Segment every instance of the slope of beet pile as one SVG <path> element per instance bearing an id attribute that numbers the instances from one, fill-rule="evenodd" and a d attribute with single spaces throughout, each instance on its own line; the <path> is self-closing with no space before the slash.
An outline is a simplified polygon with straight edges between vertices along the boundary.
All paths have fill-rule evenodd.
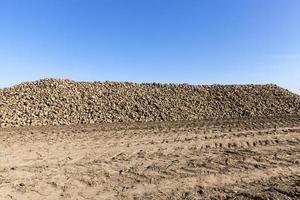
<path id="1" fill-rule="evenodd" d="M 45 79 L 33 82 L 27 82 L 13 87 L 0 90 L 0 127 L 55 125 L 125 121 L 166 121 L 223 118 L 230 118 L 276 116 L 296 115 L 300 114 L 300 97 L 275 85 L 220 85 L 198 86 L 183 84 L 166 84 L 150 83 L 144 84 L 109 82 L 78 82 L 60 79 Z"/>

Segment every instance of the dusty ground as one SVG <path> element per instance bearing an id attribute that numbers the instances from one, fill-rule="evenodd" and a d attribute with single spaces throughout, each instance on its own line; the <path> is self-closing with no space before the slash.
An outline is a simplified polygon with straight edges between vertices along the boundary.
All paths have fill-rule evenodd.
<path id="1" fill-rule="evenodd" d="M 300 117 L 295 116 L 287 119 L 282 118 L 270 119 L 266 118 L 222 121 L 206 121 L 155 123 L 126 123 L 53 127 L 0 129 L 0 199 L 15 199 L 19 200 L 32 199 L 139 199 L 300 199 Z"/>

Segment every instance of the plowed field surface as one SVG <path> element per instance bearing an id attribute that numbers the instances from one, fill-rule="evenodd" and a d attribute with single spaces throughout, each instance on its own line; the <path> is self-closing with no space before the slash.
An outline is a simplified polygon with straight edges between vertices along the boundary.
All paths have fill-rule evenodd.
<path id="1" fill-rule="evenodd" d="M 286 118 L 257 118 L 207 121 L 127 123 L 121 123 L 48 127 L 32 127 L 0 129 L 0 199 L 11 199 L 16 200 L 85 199 L 95 200 L 102 199 L 259 199 L 300 199 L 300 117 L 295 116 Z"/>

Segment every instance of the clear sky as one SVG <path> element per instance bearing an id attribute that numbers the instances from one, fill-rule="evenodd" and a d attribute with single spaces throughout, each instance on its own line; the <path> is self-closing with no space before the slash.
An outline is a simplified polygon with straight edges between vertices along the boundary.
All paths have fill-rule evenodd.
<path id="1" fill-rule="evenodd" d="M 280 85 L 300 94 L 300 0 L 295 0 L 0 0 L 0 87 L 7 87 L 22 81 L 33 80 L 48 77 L 59 77 L 77 80 L 101 80 L 144 82 L 169 82 L 199 84 L 275 83 Z"/>

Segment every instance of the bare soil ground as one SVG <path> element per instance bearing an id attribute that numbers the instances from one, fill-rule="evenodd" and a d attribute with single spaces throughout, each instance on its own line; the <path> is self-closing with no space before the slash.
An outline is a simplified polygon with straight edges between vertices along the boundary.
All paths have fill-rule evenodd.
<path id="1" fill-rule="evenodd" d="M 292 199 L 300 199 L 300 116 L 285 118 L 258 118 L 206 121 L 131 123 L 114 123 L 110 124 L 12 128 L 0 129 L 0 199 L 24 200 L 51 199 L 146 199 Z"/>

